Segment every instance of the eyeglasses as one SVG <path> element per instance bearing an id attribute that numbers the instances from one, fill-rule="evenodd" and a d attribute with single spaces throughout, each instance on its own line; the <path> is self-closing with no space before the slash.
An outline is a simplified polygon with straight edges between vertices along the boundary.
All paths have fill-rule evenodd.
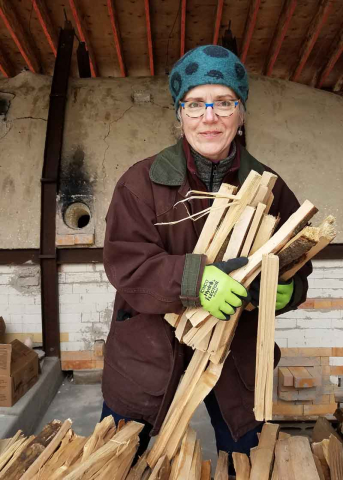
<path id="1" fill-rule="evenodd" d="M 185 111 L 186 115 L 192 118 L 198 118 L 204 115 L 208 107 L 213 108 L 213 112 L 217 115 L 223 117 L 227 117 L 231 116 L 234 112 L 236 108 L 239 103 L 239 100 L 221 100 L 211 103 L 207 103 L 200 101 L 188 101 L 180 102 L 180 104 Z"/>

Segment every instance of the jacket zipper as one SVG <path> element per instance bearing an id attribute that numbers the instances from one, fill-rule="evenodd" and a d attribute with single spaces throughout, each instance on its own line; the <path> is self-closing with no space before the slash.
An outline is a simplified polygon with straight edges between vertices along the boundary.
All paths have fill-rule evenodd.
<path id="1" fill-rule="evenodd" d="M 210 180 L 209 191 L 212 192 L 213 190 L 214 177 L 216 173 L 217 169 L 217 165 L 213 163 L 212 162 L 211 169 L 211 173 Z M 211 207 L 212 206 L 213 200 L 212 200 L 209 201 Z"/>

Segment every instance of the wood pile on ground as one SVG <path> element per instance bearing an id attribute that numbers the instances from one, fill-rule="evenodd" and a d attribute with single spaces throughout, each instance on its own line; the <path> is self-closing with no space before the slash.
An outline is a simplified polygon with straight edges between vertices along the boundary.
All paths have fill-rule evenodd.
<path id="1" fill-rule="evenodd" d="M 203 460 L 201 444 L 194 430 L 188 427 L 175 456 L 171 462 L 165 454 L 159 459 L 153 469 L 147 464 L 148 450 L 134 463 L 139 443 L 139 433 L 143 427 L 141 423 L 120 421 L 116 428 L 112 415 L 97 424 L 92 435 L 86 438 L 75 434 L 72 429 L 70 419 L 62 423 L 56 420 L 46 425 L 39 435 L 25 438 L 20 430 L 13 438 L 0 441 L 0 479 L 13 480 L 80 480 L 211 480 L 211 461 Z M 280 424 L 265 423 L 261 432 L 258 446 L 250 450 L 250 458 L 245 454 L 233 452 L 232 459 L 236 474 L 236 480 L 343 480 L 343 438 L 340 433 L 341 423 L 337 432 L 323 416 L 317 421 L 312 436 L 313 443 L 305 436 L 292 436 L 280 430 Z M 212 472 L 214 480 L 229 480 L 228 472 L 229 458 L 227 453 L 220 450 L 215 470 Z M 339 409 L 337 416 L 338 420 L 342 418 L 343 411 Z"/>

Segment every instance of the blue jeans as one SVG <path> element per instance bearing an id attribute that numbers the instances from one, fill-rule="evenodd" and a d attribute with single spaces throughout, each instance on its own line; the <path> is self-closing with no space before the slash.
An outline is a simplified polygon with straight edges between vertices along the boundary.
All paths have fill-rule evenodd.
<path id="1" fill-rule="evenodd" d="M 232 458 L 232 452 L 238 452 L 250 455 L 250 449 L 258 445 L 258 440 L 257 433 L 261 431 L 262 425 L 259 426 L 251 430 L 244 435 L 236 442 L 235 442 L 227 425 L 223 418 L 213 390 L 204 400 L 207 410 L 211 419 L 211 423 L 214 429 L 216 441 L 217 450 L 225 451 L 229 453 L 229 473 L 234 474 Z M 140 434 L 140 444 L 136 455 L 136 459 L 147 449 L 150 439 L 150 433 L 153 426 L 147 422 L 141 420 L 137 420 L 145 425 Z M 121 419 L 128 421 L 132 419 L 120 415 L 112 411 L 104 402 L 101 420 L 105 417 L 111 415 L 113 416 L 116 423 Z"/>

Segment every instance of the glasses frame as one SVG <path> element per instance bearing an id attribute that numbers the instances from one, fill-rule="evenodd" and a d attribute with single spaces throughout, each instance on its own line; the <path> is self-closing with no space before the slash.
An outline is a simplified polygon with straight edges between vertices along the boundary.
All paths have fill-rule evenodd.
<path id="1" fill-rule="evenodd" d="M 205 104 L 205 109 L 204 113 L 196 117 L 192 117 L 186 113 L 186 115 L 190 118 L 201 118 L 205 113 L 207 108 L 210 107 L 213 109 L 213 113 L 218 116 L 221 117 L 228 118 L 233 115 L 234 112 L 240 102 L 240 99 L 236 99 L 238 100 L 233 100 L 234 102 L 234 109 L 232 113 L 228 115 L 221 115 L 215 112 L 214 109 L 214 104 L 217 102 L 209 103 L 204 102 Z M 183 109 L 185 109 L 185 104 L 188 103 L 193 102 L 191 101 L 187 101 L 181 102 L 180 100 L 180 104 Z"/>

